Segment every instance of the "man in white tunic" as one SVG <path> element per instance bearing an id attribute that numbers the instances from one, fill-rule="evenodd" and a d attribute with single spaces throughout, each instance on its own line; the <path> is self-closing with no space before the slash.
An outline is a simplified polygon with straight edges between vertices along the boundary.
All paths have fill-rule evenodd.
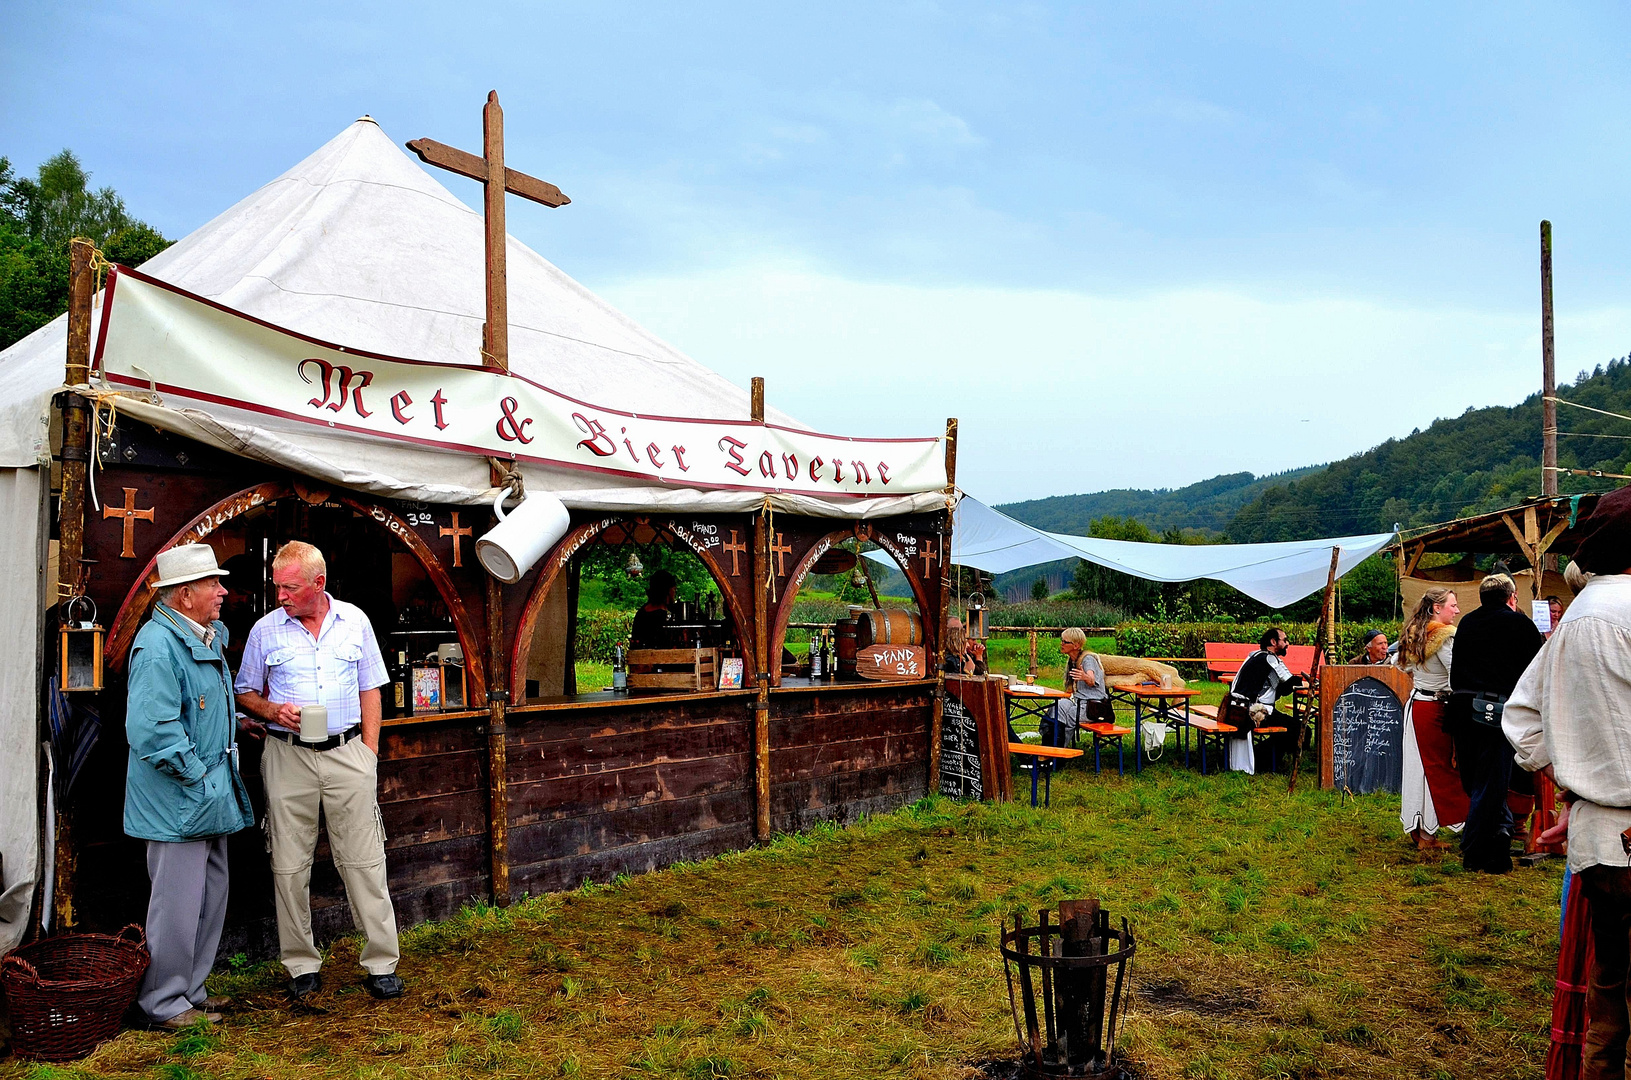
<path id="1" fill-rule="evenodd" d="M 1289 649 L 1289 638 L 1280 628 L 1270 628 L 1260 638 L 1259 649 L 1243 662 L 1230 687 L 1232 703 L 1245 702 L 1246 716 L 1232 708 L 1228 723 L 1239 728 L 1242 734 L 1227 741 L 1228 767 L 1235 771 L 1255 773 L 1255 755 L 1251 731 L 1258 727 L 1271 726 L 1293 727 L 1293 719 L 1275 709 L 1278 699 L 1302 685 L 1302 676 L 1293 675 L 1283 660 Z"/>
<path id="2" fill-rule="evenodd" d="M 1565 793 L 1568 863 L 1591 906 L 1591 935 L 1595 952 L 1587 1000 L 1589 1030 L 1584 1048 L 1584 1080 L 1620 1080 L 1626 1075 L 1628 1022 L 1626 983 L 1631 951 L 1631 802 L 1631 487 L 1604 496 L 1586 525 L 1590 533 L 1577 549 L 1576 560 L 1586 571 L 1598 573 L 1571 604 L 1549 641 L 1527 668 L 1504 707 L 1502 726 L 1521 767 L 1548 775 Z"/>
<path id="3" fill-rule="evenodd" d="M 279 606 L 257 622 L 248 635 L 236 685 L 238 706 L 266 724 L 267 743 L 262 765 L 281 959 L 291 977 L 290 994 L 298 1000 L 319 990 L 321 957 L 312 932 L 309 887 L 321 809 L 327 827 L 333 861 L 342 878 L 354 919 L 366 940 L 359 957 L 368 991 L 377 998 L 400 997 L 404 985 L 395 973 L 399 958 L 397 927 L 387 882 L 383 826 L 377 802 L 378 749 L 382 717 L 379 687 L 390 681 L 371 624 L 361 609 L 326 594 L 326 563 L 316 547 L 295 540 L 280 548 L 272 564 Z M 311 743 L 300 741 L 301 706 L 321 705 L 327 708 L 327 740 Z"/>

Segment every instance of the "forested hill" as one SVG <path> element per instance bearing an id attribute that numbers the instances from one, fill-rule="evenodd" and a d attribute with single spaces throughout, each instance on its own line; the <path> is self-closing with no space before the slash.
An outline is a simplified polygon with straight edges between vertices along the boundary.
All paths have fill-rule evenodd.
<path id="1" fill-rule="evenodd" d="M 1157 535 L 1172 529 L 1194 529 L 1216 534 L 1223 531 L 1241 508 L 1259 497 L 1267 488 L 1306 477 L 1323 467 L 1311 466 L 1261 478 L 1247 472 L 1223 475 L 1178 489 L 1166 490 L 1119 489 L 1086 494 L 1050 497 L 1001 505 L 995 508 L 1016 519 L 1046 531 L 1088 535 L 1091 521 L 1106 516 L 1136 519 Z"/>
<path id="2" fill-rule="evenodd" d="M 1517 406 L 1470 409 L 1455 419 L 1445 419 L 1291 482 L 1273 484 L 1240 509 L 1226 529 L 1234 542 L 1262 542 L 1389 531 L 1398 522 L 1406 527 L 1429 524 L 1499 508 L 1541 492 L 1541 401 L 1538 392 Z M 1630 474 L 1631 422 L 1559 404 L 1559 466 Z M 1631 416 L 1631 366 L 1630 357 L 1609 363 L 1558 392 L 1560 399 Z M 1611 490 L 1624 481 L 1563 475 L 1558 479 L 1561 493 Z"/>

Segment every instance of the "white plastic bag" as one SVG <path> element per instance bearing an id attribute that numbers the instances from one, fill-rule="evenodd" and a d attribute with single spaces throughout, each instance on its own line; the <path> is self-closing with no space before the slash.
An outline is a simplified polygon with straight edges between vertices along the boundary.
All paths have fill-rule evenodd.
<path id="1" fill-rule="evenodd" d="M 1143 749 L 1150 760 L 1155 760 L 1159 758 L 1170 730 L 1167 724 L 1159 722 L 1146 720 L 1141 725 Z"/>

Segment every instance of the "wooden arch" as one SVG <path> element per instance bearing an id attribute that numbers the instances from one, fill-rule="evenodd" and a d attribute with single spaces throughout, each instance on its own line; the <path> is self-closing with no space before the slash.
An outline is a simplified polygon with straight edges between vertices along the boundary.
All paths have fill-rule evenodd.
<path id="1" fill-rule="evenodd" d="M 729 586 L 729 579 L 710 550 L 697 541 L 685 527 L 669 522 L 656 523 L 646 516 L 608 516 L 576 526 L 549 553 L 523 608 L 510 654 L 512 700 L 524 700 L 527 658 L 530 654 L 538 619 L 549 591 L 559 574 L 583 548 L 609 530 L 622 526 L 630 532 L 637 527 L 651 527 L 656 537 L 677 540 L 699 557 L 719 588 L 727 612 L 735 628 L 738 641 L 746 648 L 752 640 L 752 624 L 740 609 Z"/>
<path id="2" fill-rule="evenodd" d="M 169 539 L 148 562 L 127 593 L 113 621 L 105 649 L 105 662 L 111 669 L 121 669 L 134 638 L 156 598 L 149 584 L 154 578 L 158 553 L 182 544 L 199 542 L 232 520 L 257 507 L 299 494 L 290 481 L 272 481 L 239 491 L 209 507 Z M 326 495 L 382 526 L 403 542 L 425 569 L 452 617 L 466 660 L 470 698 L 486 695 L 484 660 L 475 629 L 453 583 L 425 541 L 405 521 L 381 505 L 359 499 L 342 491 Z"/>
<path id="3" fill-rule="evenodd" d="M 924 627 L 926 645 L 931 664 L 938 648 L 930 613 L 934 610 L 927 603 L 923 584 L 899 549 L 869 523 L 858 522 L 847 529 L 836 530 L 825 535 L 806 552 L 782 587 L 782 595 L 775 612 L 769 649 L 770 657 L 780 657 L 785 641 L 789 621 L 800 586 L 815 562 L 836 543 L 853 538 L 875 542 L 894 559 L 911 587 Z"/>

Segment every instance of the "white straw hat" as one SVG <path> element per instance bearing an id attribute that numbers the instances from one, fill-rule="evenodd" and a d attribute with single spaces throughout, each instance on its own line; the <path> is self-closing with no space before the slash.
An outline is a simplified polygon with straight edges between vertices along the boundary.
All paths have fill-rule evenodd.
<path id="1" fill-rule="evenodd" d="M 229 572 L 218 567 L 214 550 L 210 545 L 202 543 L 191 543 L 177 546 L 162 552 L 157 557 L 157 570 L 160 578 L 150 585 L 155 589 L 182 584 L 206 578 L 228 576 Z"/>

